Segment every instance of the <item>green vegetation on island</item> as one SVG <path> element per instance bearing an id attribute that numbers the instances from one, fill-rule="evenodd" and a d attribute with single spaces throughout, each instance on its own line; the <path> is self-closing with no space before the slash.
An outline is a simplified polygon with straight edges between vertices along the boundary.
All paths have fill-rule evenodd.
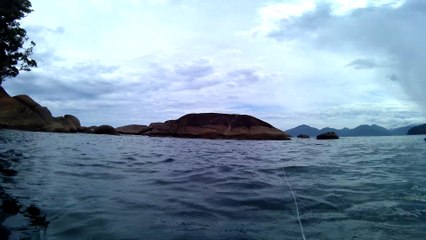
<path id="1" fill-rule="evenodd" d="M 30 1 L 26 0 L 8 0 L 6 1 L 2 0 L 0 6 L 0 86 L 4 80 L 11 77 L 15 77 L 22 71 L 30 71 L 30 69 L 37 66 L 36 60 L 30 58 L 35 44 L 32 40 L 28 43 L 29 39 L 26 30 L 21 27 L 19 21 L 32 11 Z"/>

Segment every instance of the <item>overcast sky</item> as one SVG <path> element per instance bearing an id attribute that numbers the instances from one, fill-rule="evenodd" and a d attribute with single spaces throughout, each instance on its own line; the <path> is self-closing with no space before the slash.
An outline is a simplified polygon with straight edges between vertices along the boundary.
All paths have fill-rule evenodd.
<path id="1" fill-rule="evenodd" d="M 4 82 L 4 87 L 11 95 L 28 94 L 41 104 L 48 107 L 54 115 L 74 114 L 85 125 L 111 124 L 115 127 L 133 123 L 145 124 L 177 118 L 187 113 L 214 112 L 249 114 L 267 121 L 279 128 L 286 129 L 302 124 L 318 127 L 354 127 L 364 123 L 395 127 L 426 121 L 426 27 L 426 0 L 336 0 L 332 1 L 288 0 L 63 0 L 31 0 L 34 11 L 21 22 L 31 39 L 37 43 L 33 57 L 38 61 L 39 68 Z"/>

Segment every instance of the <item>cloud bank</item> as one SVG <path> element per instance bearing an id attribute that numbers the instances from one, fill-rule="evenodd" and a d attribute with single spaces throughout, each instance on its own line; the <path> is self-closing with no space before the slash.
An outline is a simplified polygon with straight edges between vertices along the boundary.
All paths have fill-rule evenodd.
<path id="1" fill-rule="evenodd" d="M 356 9 L 344 14 L 337 14 L 331 3 L 323 2 L 318 2 L 313 10 L 307 10 L 302 14 L 276 20 L 274 29 L 266 33 L 267 37 L 283 42 L 288 41 L 297 41 L 299 45 L 308 45 L 324 51 L 339 52 L 351 52 L 363 57 L 352 61 L 346 65 L 359 70 L 372 69 L 380 67 L 377 71 L 382 73 L 381 77 L 386 76 L 390 79 L 399 83 L 405 90 L 412 100 L 414 100 L 426 115 L 426 69 L 424 65 L 426 58 L 426 29 L 423 25 L 426 20 L 426 1 L 420 0 L 406 0 L 405 2 L 393 1 L 378 6 L 371 5 Z M 374 59 L 388 63 L 379 67 Z"/>

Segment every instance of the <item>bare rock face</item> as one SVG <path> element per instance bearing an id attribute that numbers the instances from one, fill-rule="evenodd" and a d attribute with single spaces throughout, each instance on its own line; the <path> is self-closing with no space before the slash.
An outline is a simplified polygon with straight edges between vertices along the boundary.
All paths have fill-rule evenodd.
<path id="1" fill-rule="evenodd" d="M 177 133 L 178 128 L 178 124 L 177 120 L 169 120 L 163 123 L 151 123 L 149 126 L 150 130 L 149 130 L 144 133 L 145 135 L 154 136 L 166 136 L 179 137 Z M 182 137 L 184 136 L 179 136 Z"/>
<path id="2" fill-rule="evenodd" d="M 27 95 L 21 95 L 13 97 L 10 97 L 2 87 L 0 87 L 0 127 L 23 130 L 57 132 L 77 132 L 81 126 L 79 121 L 76 117 L 69 115 L 55 118 L 47 108 L 40 105 Z"/>
<path id="3" fill-rule="evenodd" d="M 103 134 L 114 135 L 118 135 L 118 134 L 115 128 L 109 125 L 103 125 L 96 127 L 93 132 L 95 134 Z"/>
<path id="4" fill-rule="evenodd" d="M 119 134 L 123 134 L 138 135 L 142 134 L 146 131 L 150 129 L 148 126 L 144 125 L 130 124 L 132 125 L 126 125 L 121 127 L 117 127 L 116 130 Z"/>
<path id="5" fill-rule="evenodd" d="M 309 135 L 305 134 L 300 134 L 296 137 L 302 139 L 308 139 L 311 137 Z"/>
<path id="6" fill-rule="evenodd" d="M 81 126 L 80 122 L 75 116 L 71 115 L 66 115 L 63 117 L 55 117 L 55 121 L 54 123 L 49 125 L 50 129 L 51 130 L 55 132 L 66 132 L 75 133 L 81 131 Z"/>
<path id="7" fill-rule="evenodd" d="M 163 123 L 154 123 L 149 126 L 150 129 L 145 132 L 144 135 L 155 136 L 164 136 L 177 137 L 196 138 L 219 139 L 236 139 L 259 140 L 290 140 L 289 135 L 267 123 L 254 117 L 246 115 L 229 114 L 209 113 L 203 113 L 199 114 L 188 114 L 176 120 L 170 120 Z"/>
<path id="8" fill-rule="evenodd" d="M 16 99 L 11 97 L 0 87 L 0 126 L 6 128 L 20 129 L 27 130 L 41 130 L 46 125 L 46 121 L 39 115 L 30 108 Z"/>
<path id="9" fill-rule="evenodd" d="M 82 126 L 79 131 L 79 132 L 84 133 L 94 133 L 96 128 L 97 128 L 97 126 L 93 126 L 85 127 L 87 126 Z"/>
<path id="10" fill-rule="evenodd" d="M 40 118 L 47 122 L 49 122 L 53 121 L 51 112 L 45 107 L 40 106 L 40 105 L 27 95 L 19 95 L 14 97 L 12 97 L 37 114 Z"/>
<path id="11" fill-rule="evenodd" d="M 71 125 L 73 126 L 78 130 L 80 127 L 81 129 L 81 124 L 78 118 L 72 115 L 66 114 L 68 115 L 64 115 L 64 119 Z"/>
<path id="12" fill-rule="evenodd" d="M 339 136 L 334 132 L 328 132 L 321 134 L 316 137 L 319 140 L 330 140 L 339 139 Z"/>

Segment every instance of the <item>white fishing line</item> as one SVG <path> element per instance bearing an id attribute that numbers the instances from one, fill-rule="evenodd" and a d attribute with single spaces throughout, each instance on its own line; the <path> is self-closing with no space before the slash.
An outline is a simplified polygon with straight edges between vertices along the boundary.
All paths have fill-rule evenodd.
<path id="1" fill-rule="evenodd" d="M 304 233 L 303 224 L 302 226 L 301 218 L 299 213 L 299 209 L 297 200 L 291 184 L 286 175 L 285 168 L 283 168 L 284 178 L 289 188 L 293 198 L 295 204 L 297 216 L 301 232 L 302 238 L 304 240 L 306 240 Z"/>

